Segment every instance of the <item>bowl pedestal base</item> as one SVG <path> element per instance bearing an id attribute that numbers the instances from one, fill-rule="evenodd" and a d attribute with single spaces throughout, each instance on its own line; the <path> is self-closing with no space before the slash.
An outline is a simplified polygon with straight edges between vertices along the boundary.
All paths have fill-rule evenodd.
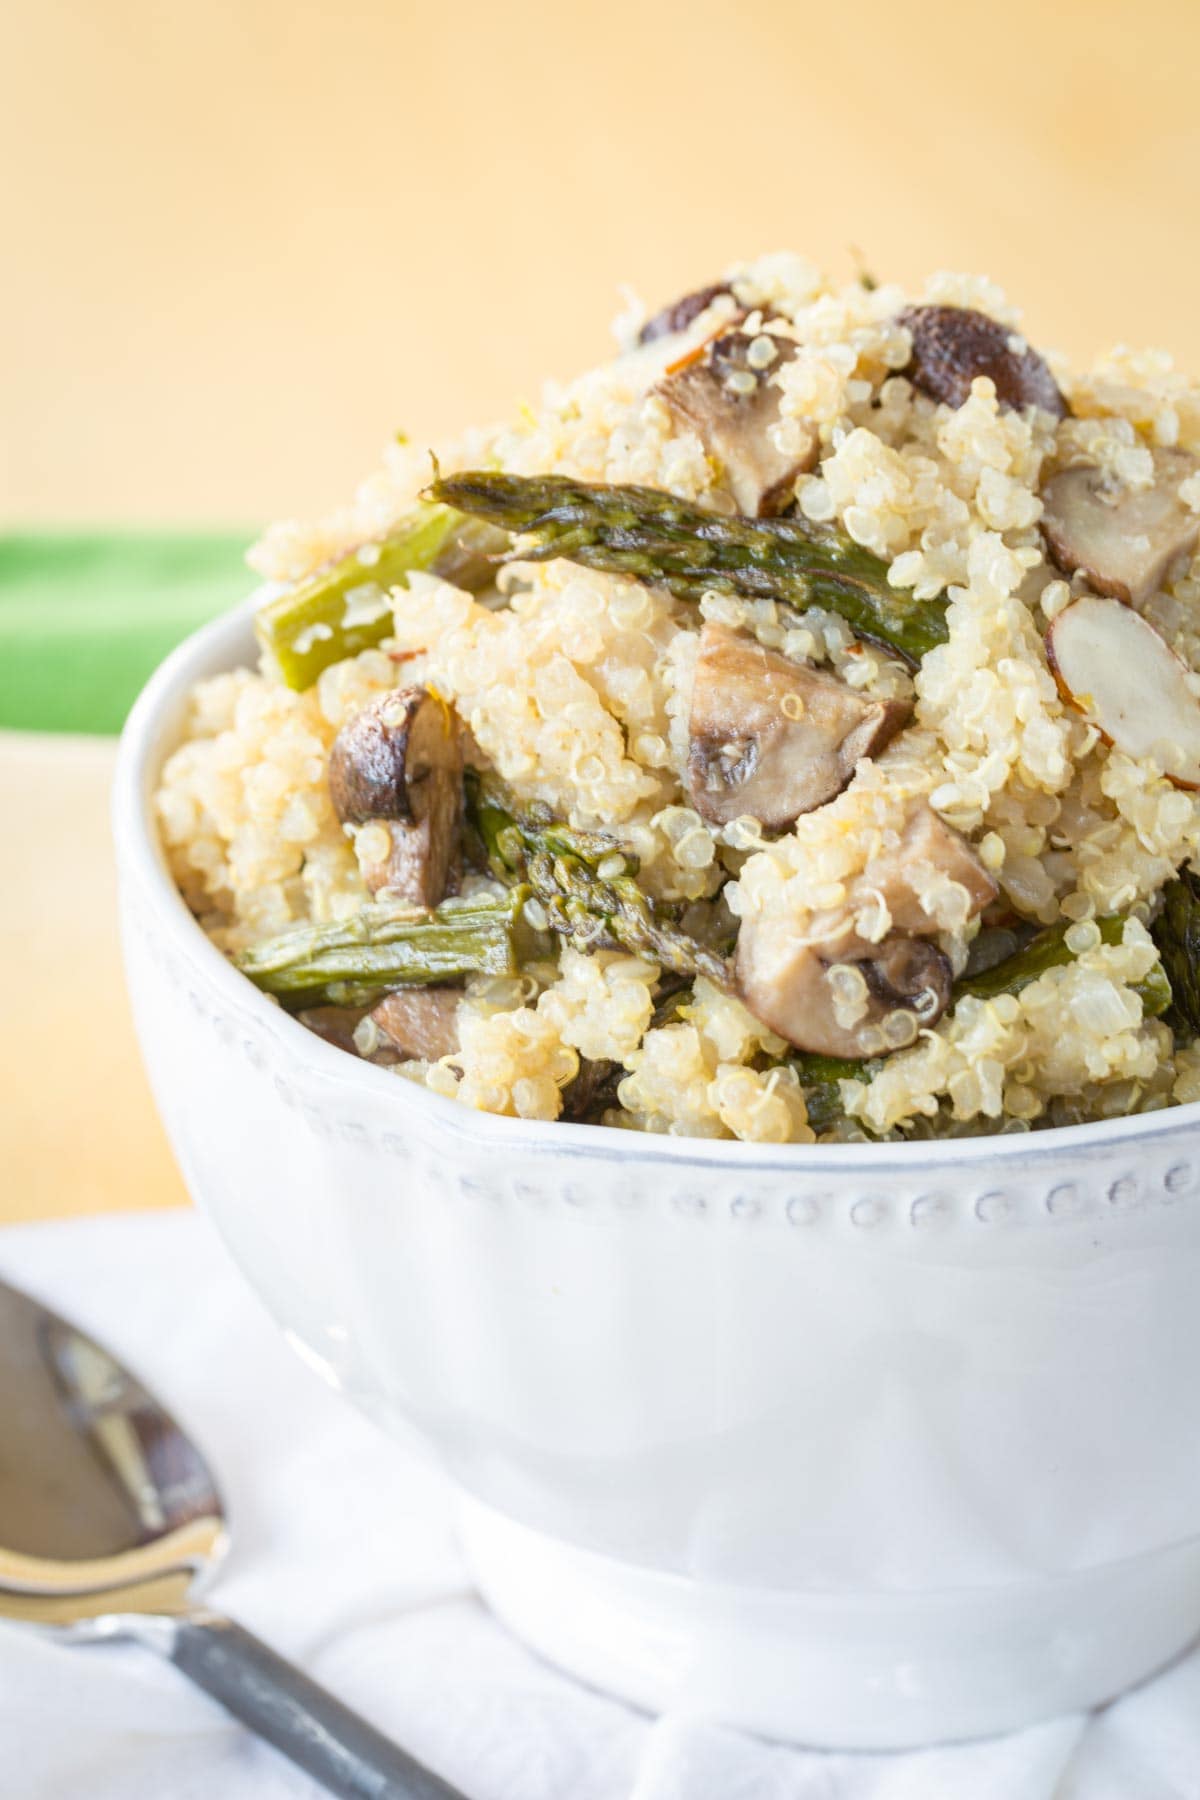
<path id="1" fill-rule="evenodd" d="M 794 1592 L 750 1588 L 665 1574 L 602 1556 L 542 1535 L 465 1496 L 460 1499 L 461 1538 L 483 1596 L 496 1615 L 533 1649 L 580 1679 L 656 1713 L 677 1708 L 772 1738 L 819 1747 L 858 1750 L 899 1749 L 1001 1733 L 1106 1701 L 1171 1660 L 1200 1631 L 1200 1539 L 1102 1569 L 1026 1583 L 934 1594 L 893 1592 Z"/>

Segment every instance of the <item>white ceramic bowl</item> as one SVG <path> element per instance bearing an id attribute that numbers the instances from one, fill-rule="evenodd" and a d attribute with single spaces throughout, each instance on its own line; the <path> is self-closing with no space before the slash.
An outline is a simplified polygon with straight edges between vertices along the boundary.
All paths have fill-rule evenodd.
<path id="1" fill-rule="evenodd" d="M 189 684 L 251 655 L 246 611 L 196 634 L 160 669 L 134 709 L 122 743 L 114 807 L 128 980 L 151 1082 L 189 1186 L 297 1347 L 386 1429 L 417 1433 L 439 1456 L 461 1493 L 463 1534 L 485 1596 L 517 1632 L 559 1664 L 652 1708 L 681 1703 L 765 1734 L 830 1746 L 885 1747 L 990 1733 L 1102 1700 L 1171 1658 L 1200 1628 L 1200 1127 L 1194 1105 L 1126 1122 L 975 1141 L 782 1149 L 526 1123 L 473 1113 L 335 1050 L 293 1022 L 228 966 L 191 918 L 163 868 L 147 803 L 164 757 L 178 740 Z"/>

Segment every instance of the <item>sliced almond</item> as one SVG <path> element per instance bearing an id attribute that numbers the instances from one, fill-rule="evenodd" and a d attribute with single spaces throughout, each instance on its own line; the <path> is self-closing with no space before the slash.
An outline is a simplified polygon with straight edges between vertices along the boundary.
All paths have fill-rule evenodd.
<path id="1" fill-rule="evenodd" d="M 1173 565 L 1195 551 L 1200 534 L 1200 516 L 1179 499 L 1180 483 L 1200 468 L 1200 461 L 1184 451 L 1158 448 L 1153 453 L 1155 480 L 1150 488 L 1133 490 L 1111 480 L 1095 465 L 1081 465 L 1061 470 L 1044 485 L 1042 530 L 1051 558 L 1066 575 L 1082 572 L 1093 589 L 1138 606 L 1161 587 Z"/>
<path id="2" fill-rule="evenodd" d="M 1046 644 L 1049 661 L 1063 695 L 1095 723 L 1108 742 L 1136 759 L 1149 757 L 1158 762 L 1167 778 L 1180 787 L 1200 788 L 1200 701 L 1189 684 L 1187 667 L 1143 616 L 1117 599 L 1084 596 L 1059 613 L 1047 630 Z"/>

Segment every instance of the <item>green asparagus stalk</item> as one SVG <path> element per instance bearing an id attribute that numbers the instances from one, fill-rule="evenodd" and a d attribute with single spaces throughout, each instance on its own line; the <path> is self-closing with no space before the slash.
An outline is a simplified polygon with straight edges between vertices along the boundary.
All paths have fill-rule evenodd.
<path id="1" fill-rule="evenodd" d="M 817 1134 L 826 1131 L 845 1116 L 838 1083 L 843 1080 L 870 1081 L 883 1065 L 883 1059 L 855 1061 L 807 1053 L 799 1053 L 787 1059 L 799 1078 L 804 1091 L 809 1125 Z"/>
<path id="2" fill-rule="evenodd" d="M 834 527 L 812 524 L 799 517 L 761 520 L 726 516 L 650 488 L 583 483 L 561 476 L 526 477 L 476 470 L 436 480 L 427 496 L 524 538 L 512 557 L 525 561 L 565 560 L 666 588 L 681 600 L 696 601 L 711 591 L 779 602 L 793 609 L 818 605 L 840 615 L 858 636 L 875 640 L 913 665 L 948 636 L 943 600 L 916 600 L 888 585 L 887 564 Z"/>
<path id="3" fill-rule="evenodd" d="M 1150 929 L 1174 997 L 1169 1021 L 1181 1037 L 1194 1038 L 1200 1034 L 1200 878 L 1186 868 L 1164 888 L 1162 909 Z"/>
<path id="4" fill-rule="evenodd" d="M 392 615 L 383 598 L 391 587 L 406 585 L 410 572 L 427 570 L 475 591 L 495 578 L 494 554 L 505 547 L 508 540 L 477 520 L 469 520 L 448 506 L 421 504 L 379 542 L 361 546 L 329 564 L 261 608 L 256 617 L 256 630 L 262 650 L 287 686 L 299 691 L 311 686 L 326 666 L 377 644 L 392 631 Z M 364 600 L 358 622 L 354 622 L 355 600 Z"/>
<path id="5" fill-rule="evenodd" d="M 732 985 L 732 972 L 726 959 L 665 919 L 636 882 L 637 861 L 607 834 L 575 830 L 538 808 L 519 818 L 510 813 L 495 792 L 476 778 L 467 783 L 471 813 L 492 870 L 499 880 L 525 882 L 552 932 L 581 951 L 618 947 L 657 963 L 665 971 L 692 978 L 703 976 L 725 989 Z"/>
<path id="6" fill-rule="evenodd" d="M 970 996 L 987 1000 L 1006 993 L 1015 995 L 1051 968 L 1068 965 L 1075 957 L 1065 942 L 1070 923 L 1061 922 L 1038 933 L 1020 949 L 991 968 L 958 981 L 954 989 L 955 1000 Z M 1172 982 L 1160 960 L 1140 982 L 1131 985 L 1141 999 L 1145 1018 L 1158 1017 L 1170 1007 L 1172 1000 Z M 1121 944 L 1126 920 L 1124 915 L 1109 915 L 1096 920 L 1102 942 L 1109 945 Z"/>
<path id="7" fill-rule="evenodd" d="M 234 957 L 235 963 L 261 990 L 277 995 L 288 1008 L 361 1005 L 400 987 L 452 982 L 472 973 L 510 974 L 518 968 L 513 932 L 527 892 L 517 888 L 505 895 L 449 899 L 429 914 L 368 905 L 350 919 L 331 925 L 295 927 Z"/>

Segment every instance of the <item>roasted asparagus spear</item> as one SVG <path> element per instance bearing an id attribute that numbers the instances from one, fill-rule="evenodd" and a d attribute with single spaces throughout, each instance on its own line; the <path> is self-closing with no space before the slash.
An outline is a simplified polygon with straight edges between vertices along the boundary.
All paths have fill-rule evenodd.
<path id="1" fill-rule="evenodd" d="M 1048 970 L 1074 961 L 1074 955 L 1065 941 L 1070 924 L 1061 922 L 1037 933 L 1027 944 L 991 968 L 955 982 L 954 1001 L 967 995 L 988 1000 L 1004 993 L 1017 994 Z M 1159 1017 L 1172 1003 L 1172 983 L 1161 961 L 1132 989 L 1141 997 L 1145 1017 Z M 1111 915 L 1095 920 L 1103 943 L 1113 945 L 1122 942 L 1125 923 L 1125 915 Z"/>
<path id="2" fill-rule="evenodd" d="M 500 880 L 524 882 L 544 915 L 546 927 L 580 951 L 619 947 L 656 963 L 665 971 L 690 977 L 704 976 L 722 988 L 731 986 L 731 969 L 725 958 L 666 920 L 636 882 L 637 861 L 606 834 L 574 830 L 538 808 L 519 818 L 509 811 L 494 789 L 475 778 L 468 783 L 468 804 L 492 871 Z"/>
<path id="3" fill-rule="evenodd" d="M 817 1134 L 826 1131 L 845 1116 L 839 1086 L 841 1080 L 870 1081 L 883 1065 L 883 1060 L 853 1061 L 803 1052 L 788 1059 L 800 1080 L 804 1092 L 809 1124 Z"/>
<path id="4" fill-rule="evenodd" d="M 392 631 L 392 614 L 386 598 L 389 589 L 406 584 L 409 573 L 421 569 L 443 576 L 458 586 L 477 591 L 495 577 L 495 553 L 507 547 L 507 538 L 479 520 L 470 520 L 446 505 L 421 504 L 378 542 L 364 545 L 335 560 L 260 609 L 256 617 L 256 629 L 261 647 L 287 686 L 300 691 L 312 685 L 325 667 L 377 644 Z"/>
<path id="5" fill-rule="evenodd" d="M 475 972 L 506 974 L 517 970 L 514 929 L 528 891 L 517 887 L 506 895 L 450 899 L 430 913 L 368 906 L 348 920 L 334 924 L 296 927 L 234 957 L 237 966 L 260 988 L 278 996 L 288 1008 L 360 1004 L 400 987 L 453 981 Z"/>
<path id="6" fill-rule="evenodd" d="M 840 615 L 857 635 L 875 640 L 913 665 L 948 636 L 944 601 L 919 601 L 888 585 L 887 565 L 834 527 L 812 524 L 799 517 L 761 520 L 723 515 L 655 489 L 585 483 L 559 476 L 526 477 L 475 470 L 436 480 L 427 496 L 522 537 L 513 558 L 525 561 L 564 559 L 667 589 L 679 598 L 694 601 L 712 591 L 780 602 L 794 609 L 817 605 Z"/>
<path id="7" fill-rule="evenodd" d="M 1169 1021 L 1181 1036 L 1193 1038 L 1200 1034 L 1200 877 L 1185 868 L 1164 888 L 1162 908 L 1151 929 L 1173 997 Z"/>

